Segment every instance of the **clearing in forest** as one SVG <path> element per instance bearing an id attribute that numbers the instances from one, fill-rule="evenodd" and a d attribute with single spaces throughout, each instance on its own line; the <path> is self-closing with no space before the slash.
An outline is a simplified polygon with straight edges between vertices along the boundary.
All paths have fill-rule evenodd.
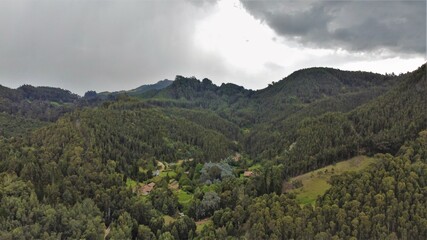
<path id="1" fill-rule="evenodd" d="M 283 184 L 283 191 L 288 192 L 292 192 L 296 194 L 296 199 L 298 203 L 303 204 L 314 204 L 317 197 L 323 195 L 331 186 L 328 182 L 331 176 L 340 174 L 351 171 L 355 172 L 363 170 L 370 166 L 373 163 L 377 161 L 377 159 L 364 156 L 356 156 L 354 158 L 321 168 L 293 178 Z M 294 182 L 298 182 L 302 183 L 302 187 L 291 189 Z"/>

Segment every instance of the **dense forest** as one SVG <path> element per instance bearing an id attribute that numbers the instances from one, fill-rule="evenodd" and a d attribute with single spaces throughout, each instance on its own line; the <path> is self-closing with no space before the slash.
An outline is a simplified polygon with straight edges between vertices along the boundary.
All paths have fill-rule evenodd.
<path id="1" fill-rule="evenodd" d="M 262 90 L 254 91 L 232 84 L 215 85 L 211 80 L 177 76 L 174 82 L 166 80 L 129 91 L 96 93 L 90 90 L 82 97 L 63 89 L 25 85 L 17 89 L 0 86 L 0 239 L 376 239 L 427 239 L 427 93 L 426 64 L 414 71 L 397 76 L 323 68 L 302 69 Z M 295 192 L 285 191 L 287 182 L 293 177 L 344 161 L 355 156 L 369 156 L 375 162 L 364 170 L 331 175 L 328 188 L 311 203 L 299 202 Z M 293 182 L 291 187 L 297 189 L 303 187 L 301 182 Z"/>

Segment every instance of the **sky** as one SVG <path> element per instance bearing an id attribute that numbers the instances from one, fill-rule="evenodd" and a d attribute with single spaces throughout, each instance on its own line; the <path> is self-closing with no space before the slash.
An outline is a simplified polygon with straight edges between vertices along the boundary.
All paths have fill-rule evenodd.
<path id="1" fill-rule="evenodd" d="M 426 1 L 408 0 L 401 1 L 391 0 L 352 0 L 255 1 L 237 0 L 116 0 L 62 0 L 48 1 L 0 0 L 0 85 L 16 88 L 24 84 L 59 87 L 83 95 L 87 90 L 112 91 L 132 89 L 144 84 L 151 84 L 164 79 L 174 79 L 176 75 L 210 79 L 217 84 L 230 82 L 252 89 L 263 89 L 270 83 L 282 79 L 296 70 L 311 67 L 331 67 L 346 70 L 357 70 L 396 74 L 414 70 L 426 62 Z"/>

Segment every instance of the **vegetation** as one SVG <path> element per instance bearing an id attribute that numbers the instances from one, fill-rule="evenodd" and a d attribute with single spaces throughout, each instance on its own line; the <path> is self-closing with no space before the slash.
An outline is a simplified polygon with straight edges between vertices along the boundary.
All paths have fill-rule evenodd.
<path id="1" fill-rule="evenodd" d="M 197 239 L 427 239 L 427 126 L 426 101 L 427 92 L 425 65 L 413 72 L 396 76 L 322 68 L 300 70 L 263 90 L 252 91 L 233 84 L 214 85 L 210 80 L 179 77 L 169 86 L 134 93 L 100 94 L 90 91 L 81 98 L 62 89 L 26 86 L 16 89 L 0 88 L 0 239 Z"/>
<path id="2" fill-rule="evenodd" d="M 314 204 L 317 198 L 322 195 L 331 187 L 330 182 L 331 177 L 342 174 L 346 172 L 358 172 L 366 169 L 374 163 L 376 162 L 377 158 L 369 158 L 365 156 L 358 156 L 351 159 L 345 161 L 339 162 L 336 164 L 321 168 L 304 174 L 290 179 L 284 186 L 284 192 L 292 192 L 296 194 L 296 202 L 303 204 Z"/>

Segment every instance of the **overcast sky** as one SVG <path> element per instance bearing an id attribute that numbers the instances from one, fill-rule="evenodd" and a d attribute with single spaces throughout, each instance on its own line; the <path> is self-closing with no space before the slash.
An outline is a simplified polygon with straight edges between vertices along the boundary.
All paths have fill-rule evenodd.
<path id="1" fill-rule="evenodd" d="M 331 67 L 349 70 L 363 70 L 383 73 L 412 71 L 426 61 L 426 1 L 399 1 L 345 1 L 250 1 L 226 0 L 210 1 L 194 0 L 132 1 L 128 0 L 106 1 L 62 0 L 44 1 L 0 0 L 0 85 L 16 88 L 23 84 L 61 87 L 83 95 L 86 90 L 106 91 L 125 90 L 167 79 L 174 79 L 176 75 L 193 76 L 201 79 L 207 77 L 217 84 L 231 82 L 253 89 L 265 88 L 268 83 L 279 80 L 298 69 L 317 66 Z"/>

